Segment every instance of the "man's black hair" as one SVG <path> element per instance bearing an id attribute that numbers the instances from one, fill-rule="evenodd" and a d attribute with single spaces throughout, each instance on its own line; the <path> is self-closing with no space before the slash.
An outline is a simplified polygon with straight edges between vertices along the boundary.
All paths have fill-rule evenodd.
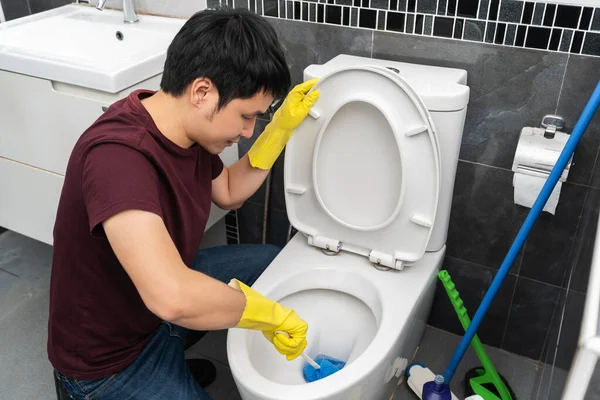
<path id="1" fill-rule="evenodd" d="M 175 37 L 168 49 L 160 87 L 163 91 L 176 97 L 182 95 L 186 89 L 195 79 L 203 77 L 212 80 L 219 94 L 218 110 L 237 98 L 247 99 L 262 91 L 269 93 L 276 99 L 284 98 L 292 82 L 283 51 L 279 43 L 275 31 L 266 19 L 247 10 L 220 8 L 215 10 L 204 10 L 196 13 L 187 21 Z"/>

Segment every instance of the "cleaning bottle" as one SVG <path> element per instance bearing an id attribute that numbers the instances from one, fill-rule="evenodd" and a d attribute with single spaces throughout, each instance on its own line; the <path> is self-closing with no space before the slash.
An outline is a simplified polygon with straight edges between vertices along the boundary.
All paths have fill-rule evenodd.
<path id="1" fill-rule="evenodd" d="M 452 400 L 452 395 L 448 385 L 444 383 L 444 377 L 441 375 L 436 375 L 434 381 L 426 382 L 423 387 L 423 391 L 422 400 Z"/>

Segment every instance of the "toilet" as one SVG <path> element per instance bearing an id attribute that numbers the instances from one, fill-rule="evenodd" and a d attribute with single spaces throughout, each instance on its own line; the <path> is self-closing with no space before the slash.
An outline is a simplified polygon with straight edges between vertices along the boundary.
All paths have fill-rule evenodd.
<path id="1" fill-rule="evenodd" d="M 415 356 L 431 308 L 437 277 L 444 255 L 455 175 L 469 95 L 466 71 L 462 70 L 373 59 L 340 54 L 324 64 L 307 66 L 303 79 L 321 78 L 316 86 L 321 94 L 310 114 L 294 133 L 286 148 L 284 175 L 285 198 L 289 221 L 299 231 L 252 286 L 258 292 L 296 311 L 308 324 L 306 355 L 313 357 L 322 354 L 347 362 L 345 367 L 329 377 L 310 383 L 305 382 L 302 371 L 305 361 L 300 357 L 288 362 L 259 331 L 230 329 L 227 338 L 228 361 L 239 393 L 244 400 L 309 400 L 324 399 L 347 400 L 389 400 L 405 377 L 405 370 Z"/>

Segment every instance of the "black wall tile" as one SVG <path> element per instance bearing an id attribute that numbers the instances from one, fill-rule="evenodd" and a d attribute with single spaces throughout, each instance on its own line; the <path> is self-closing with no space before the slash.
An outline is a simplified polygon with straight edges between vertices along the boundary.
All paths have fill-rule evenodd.
<path id="1" fill-rule="evenodd" d="M 494 43 L 498 44 L 502 44 L 504 43 L 504 39 L 506 32 L 506 24 L 500 22 L 497 26 L 495 36 Z"/>
<path id="2" fill-rule="evenodd" d="M 309 4 L 305 2 L 303 2 L 302 5 L 302 20 L 304 21 L 308 21 L 309 19 Z"/>
<path id="3" fill-rule="evenodd" d="M 285 246 L 287 242 L 287 237 L 290 224 L 289 223 L 286 212 L 281 210 L 271 208 L 268 213 L 267 220 L 267 238 L 266 242 L 269 244 L 274 244 L 281 247 Z"/>
<path id="4" fill-rule="evenodd" d="M 519 274 L 521 276 L 557 286 L 567 287 L 571 268 L 570 257 L 587 193 L 587 187 L 565 183 L 562 188 L 555 215 L 544 212 L 540 215 L 527 241 Z"/>
<path id="5" fill-rule="evenodd" d="M 554 4 L 547 4 L 545 13 L 543 21 L 543 25 L 546 26 L 553 26 L 554 19 L 556 11 L 556 5 Z"/>
<path id="6" fill-rule="evenodd" d="M 521 22 L 525 24 L 530 24 L 532 21 L 534 9 L 535 4 L 530 2 L 525 2 Z"/>
<path id="7" fill-rule="evenodd" d="M 574 34 L 573 40 L 571 45 L 570 52 L 576 54 L 580 53 L 583 42 L 583 37 L 584 35 L 582 31 L 575 31 Z"/>
<path id="8" fill-rule="evenodd" d="M 497 20 L 498 16 L 499 6 L 499 0 L 490 0 L 490 3 L 488 15 L 488 19 L 493 21 Z"/>
<path id="9" fill-rule="evenodd" d="M 414 33 L 417 34 L 421 34 L 423 33 L 424 23 L 424 15 L 416 15 L 415 22 L 415 26 Z"/>
<path id="10" fill-rule="evenodd" d="M 458 0 L 458 4 L 457 15 L 459 16 L 473 18 L 477 18 L 477 13 L 479 2 L 476 0 Z"/>
<path id="11" fill-rule="evenodd" d="M 362 8 L 359 12 L 359 26 L 365 28 L 372 28 L 372 29 L 376 28 L 376 21 L 377 15 L 375 10 L 366 9 Z"/>
<path id="12" fill-rule="evenodd" d="M 581 53 L 591 55 L 600 56 L 600 33 L 593 33 L 589 32 L 585 34 L 585 39 Z"/>
<path id="13" fill-rule="evenodd" d="M 240 241 L 240 243 L 250 243 L 257 244 L 262 243 L 262 232 L 264 216 L 264 208 L 262 205 L 251 202 L 247 202 L 237 211 L 238 217 L 238 226 Z"/>
<path id="14" fill-rule="evenodd" d="M 441 268 L 448 271 L 467 310 L 469 317 L 473 317 L 479 306 L 496 273 L 495 270 L 461 260 L 446 257 Z M 510 273 L 505 279 L 478 330 L 478 335 L 483 343 L 497 347 L 501 346 L 504 329 L 506 325 L 516 281 L 516 277 Z M 447 331 L 463 336 L 465 332 L 462 327 L 447 294 L 440 281 L 438 279 L 432 311 L 428 320 L 428 324 Z"/>
<path id="15" fill-rule="evenodd" d="M 582 293 L 587 293 L 589 281 L 589 276 L 592 260 L 597 229 L 600 205 L 600 189 L 590 188 L 588 194 L 578 229 L 572 255 L 569 261 L 572 266 L 572 270 L 569 285 L 570 289 Z"/>
<path id="16" fill-rule="evenodd" d="M 479 41 L 483 41 L 483 37 L 485 29 L 485 22 L 481 21 L 465 20 L 465 26 L 464 39 L 467 40 Z"/>
<path id="17" fill-rule="evenodd" d="M 447 15 L 452 16 L 456 15 L 457 5 L 457 1 L 459 0 L 447 0 Z"/>
<path id="18" fill-rule="evenodd" d="M 558 50 L 562 33 L 562 29 L 555 29 L 557 28 L 553 29 L 549 46 L 549 50 L 553 50 L 554 51 Z"/>
<path id="19" fill-rule="evenodd" d="M 502 348 L 508 351 L 525 356 L 534 360 L 540 360 L 547 337 L 555 307 L 559 299 L 562 289 L 549 285 L 523 278 L 518 278 L 511 307 Z"/>
<path id="20" fill-rule="evenodd" d="M 390 0 L 389 10 L 394 10 L 394 11 L 398 10 L 398 0 Z"/>
<path id="21" fill-rule="evenodd" d="M 460 161 L 458 166 L 455 184 L 447 243 L 447 256 L 460 259 L 495 269 L 499 268 L 526 216 L 527 210 L 513 203 L 513 172 L 487 166 L 469 163 Z M 521 261 L 521 254 L 514 262 L 512 271 L 517 272 Z"/>
<path id="22" fill-rule="evenodd" d="M 524 46 L 525 39 L 527 31 L 527 26 L 523 25 L 519 25 L 521 26 L 518 26 L 517 31 L 515 42 L 515 46 L 519 46 L 520 47 Z"/>
<path id="23" fill-rule="evenodd" d="M 405 13 L 388 12 L 387 17 L 387 25 L 386 29 L 391 31 L 404 32 L 405 18 Z"/>
<path id="24" fill-rule="evenodd" d="M 344 7 L 343 9 L 342 24 L 346 26 L 350 26 L 350 12 L 351 12 L 349 7 Z"/>
<path id="25" fill-rule="evenodd" d="M 401 11 L 406 11 L 407 9 L 407 0 L 399 0 L 398 3 L 398 10 Z M 444 1 L 442 0 L 441 0 L 439 1 Z"/>
<path id="26" fill-rule="evenodd" d="M 31 9 L 28 0 L 2 0 L 3 12 L 7 21 L 23 17 L 31 14 Z"/>
<path id="27" fill-rule="evenodd" d="M 580 20 L 579 29 L 588 30 L 590 26 L 591 18 L 592 20 L 593 11 L 594 9 L 590 7 L 584 7 L 583 12 Z"/>
<path id="28" fill-rule="evenodd" d="M 452 37 L 453 31 L 453 24 L 454 20 L 451 18 L 442 17 L 436 16 L 434 23 L 433 30 L 433 36 L 448 37 L 448 38 Z"/>
<path id="29" fill-rule="evenodd" d="M 561 96 L 558 104 L 557 113 L 565 118 L 565 132 L 571 132 L 578 120 L 594 88 L 590 82 L 600 80 L 600 59 L 596 58 L 571 55 L 568 60 Z M 569 182 L 600 187 L 600 181 L 596 184 L 591 181 L 594 165 L 600 144 L 600 118 L 593 118 L 585 133 L 582 137 L 574 154 L 574 163 L 568 177 Z"/>
<path id="30" fill-rule="evenodd" d="M 295 2 L 294 3 L 294 19 L 299 20 L 301 19 L 301 3 L 297 1 Z"/>
<path id="31" fill-rule="evenodd" d="M 585 295 L 578 292 L 562 290 L 559 301 L 555 308 L 547 341 L 542 356 L 542 362 L 569 371 L 577 346 L 585 302 Z"/>
<path id="32" fill-rule="evenodd" d="M 577 28 L 581 11 L 581 7 L 577 6 L 573 6 L 559 5 L 557 11 L 555 22 L 555 26 L 570 28 Z"/>
<path id="33" fill-rule="evenodd" d="M 518 22 L 521 20 L 521 16 L 523 8 L 523 1 L 513 0 L 504 0 L 501 5 L 500 12 L 499 20 L 506 22 Z"/>
<path id="34" fill-rule="evenodd" d="M 341 25 L 342 21 L 342 16 L 341 18 L 342 10 L 341 6 L 333 5 L 328 5 L 326 6 L 325 15 L 325 22 L 334 24 Z"/>
<path id="35" fill-rule="evenodd" d="M 549 42 L 550 38 L 551 30 L 550 28 L 536 27 L 528 27 L 528 32 L 525 44 L 526 47 L 532 48 L 543 49 L 547 49 Z"/>
<path id="36" fill-rule="evenodd" d="M 416 10 L 416 0 L 407 0 L 407 11 L 411 12 L 415 12 Z"/>
<path id="37" fill-rule="evenodd" d="M 73 0 L 28 0 L 31 9 L 31 13 L 35 14 L 41 12 L 56 8 L 62 6 L 73 3 Z M 2 0 L 2 4 L 4 4 L 6 0 Z"/>
<path id="38" fill-rule="evenodd" d="M 323 23 L 325 20 L 325 5 L 323 4 L 317 4 L 316 22 Z"/>
<path id="39" fill-rule="evenodd" d="M 461 39 L 463 33 L 465 20 L 463 19 L 458 18 L 455 20 L 454 27 L 454 31 L 453 38 L 457 39 Z"/>
<path id="40" fill-rule="evenodd" d="M 368 31 L 322 24 L 312 24 L 296 21 L 288 21 L 280 19 L 268 19 L 269 23 L 274 27 L 285 53 L 292 78 L 292 86 L 303 81 L 303 70 L 310 64 L 324 62 L 341 53 L 370 57 L 372 47 L 372 33 Z"/>

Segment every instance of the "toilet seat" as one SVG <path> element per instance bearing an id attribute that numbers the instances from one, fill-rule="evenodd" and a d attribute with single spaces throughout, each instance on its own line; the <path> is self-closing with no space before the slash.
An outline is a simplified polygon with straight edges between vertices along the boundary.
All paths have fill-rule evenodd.
<path id="1" fill-rule="evenodd" d="M 295 131 L 286 147 L 286 161 L 284 171 L 285 197 L 289 220 L 294 227 L 306 235 L 311 245 L 335 252 L 342 250 L 367 256 L 371 262 L 388 267 L 399 269 L 422 258 L 430 238 L 437 209 L 440 180 L 440 158 L 435 128 L 428 110 L 408 83 L 392 70 L 376 66 L 361 66 L 340 69 L 321 78 L 314 88 L 320 90 L 320 96 L 306 119 Z"/>

